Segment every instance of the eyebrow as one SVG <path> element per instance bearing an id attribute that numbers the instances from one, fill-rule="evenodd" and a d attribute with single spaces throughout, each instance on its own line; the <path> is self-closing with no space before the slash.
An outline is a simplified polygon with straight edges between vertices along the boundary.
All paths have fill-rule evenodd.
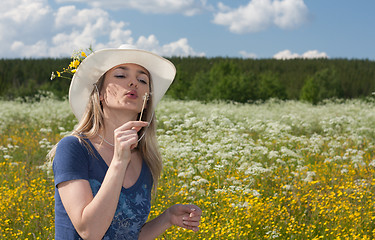
<path id="1" fill-rule="evenodd" d="M 137 70 L 137 73 L 144 74 L 148 76 L 149 77 L 150 77 L 149 73 L 146 72 L 142 70 Z M 115 69 L 129 70 L 130 70 L 128 67 L 124 66 L 120 66 Z"/>

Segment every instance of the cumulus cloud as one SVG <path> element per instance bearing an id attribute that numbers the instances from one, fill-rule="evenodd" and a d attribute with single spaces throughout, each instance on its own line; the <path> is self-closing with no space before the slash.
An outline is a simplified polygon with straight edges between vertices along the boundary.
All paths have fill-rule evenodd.
<path id="1" fill-rule="evenodd" d="M 160 44 L 156 36 L 152 34 L 149 37 L 141 36 L 135 41 L 132 32 L 128 27 L 129 23 L 113 20 L 108 12 L 99 8 L 91 8 L 79 9 L 74 6 L 63 6 L 55 10 L 51 8 L 46 0 L 14 0 L 5 2 L 6 7 L 0 9 L 0 39 L 2 44 L 0 46 L 1 57 L 62 57 L 70 56 L 74 50 L 85 49 L 91 46 L 96 50 L 104 48 L 116 48 L 123 44 L 132 44 L 144 49 L 157 52 L 166 56 L 176 56 L 201 55 L 205 53 L 196 53 L 189 45 L 187 39 L 183 38 L 164 44 Z"/>
<path id="2" fill-rule="evenodd" d="M 48 5 L 46 0 L 15 0 L 13 1 L 5 1 L 1 3 L 2 7 L 0 10 L 0 19 L 1 21 L 5 20 L 9 20 L 15 24 L 34 23 L 38 22 L 39 20 L 43 19 L 43 17 L 51 12 L 51 8 Z"/>
<path id="3" fill-rule="evenodd" d="M 202 52 L 199 53 L 194 51 L 192 47 L 190 45 L 189 47 L 188 41 L 186 38 L 182 38 L 177 41 L 167 44 L 162 46 L 162 50 L 160 54 L 166 56 L 180 56 L 184 57 L 189 56 L 204 56 L 206 55 Z"/>
<path id="4" fill-rule="evenodd" d="M 232 9 L 220 2 L 218 6 L 219 11 L 214 16 L 213 23 L 220 25 L 228 26 L 231 32 L 240 34 L 247 33 L 258 32 L 266 29 L 272 26 L 276 26 L 283 29 L 290 29 L 295 28 L 306 22 L 308 15 L 308 9 L 302 0 L 252 0 L 245 6 L 241 6 L 236 9 Z"/>
<path id="5" fill-rule="evenodd" d="M 249 53 L 245 51 L 241 50 L 243 51 L 240 51 L 239 53 L 242 57 L 243 58 L 248 58 L 253 59 L 257 58 L 257 55 L 253 53 Z"/>
<path id="6" fill-rule="evenodd" d="M 281 60 L 292 59 L 301 58 L 305 59 L 324 58 L 328 58 L 328 55 L 324 52 L 320 52 L 316 50 L 310 50 L 306 52 L 301 55 L 296 53 L 293 53 L 289 50 L 283 50 L 274 55 L 273 58 Z"/>
<path id="7" fill-rule="evenodd" d="M 0 51 L 3 56 L 16 57 L 18 56 L 12 49 L 21 49 L 21 43 L 24 45 L 31 45 L 40 46 L 40 35 L 43 34 L 44 29 L 49 28 L 52 17 L 52 10 L 49 6 L 46 0 L 15 0 L 11 1 L 6 1 L 2 2 L 0 10 Z M 31 50 L 26 48 L 24 53 L 27 57 L 27 53 Z"/>
<path id="8" fill-rule="evenodd" d="M 186 38 L 182 38 L 174 42 L 173 42 L 160 46 L 159 42 L 155 36 L 154 35 L 150 35 L 150 36 L 146 38 L 146 37 L 142 36 L 136 41 L 135 46 L 139 48 L 144 49 L 155 52 L 156 53 L 163 56 L 178 56 L 182 57 L 191 56 L 205 56 L 205 53 L 201 52 L 200 53 L 195 51 L 194 50 L 191 46 L 190 47 L 188 41 Z"/>
<path id="9" fill-rule="evenodd" d="M 16 41 L 12 43 L 11 48 L 12 51 L 17 52 L 22 52 L 22 55 L 25 57 L 39 57 L 48 56 L 48 46 L 46 42 L 46 41 L 41 40 L 33 44 L 27 45 L 24 43 L 20 41 Z"/>
<path id="10" fill-rule="evenodd" d="M 98 47 L 100 48 L 109 47 L 117 47 L 124 43 L 130 43 L 134 40 L 131 36 L 132 32 L 128 29 L 124 29 L 128 24 L 122 21 L 117 22 L 112 20 L 109 16 L 108 12 L 97 8 L 91 9 L 78 9 L 74 6 L 64 6 L 57 10 L 55 20 L 55 26 L 59 31 L 56 35 L 52 37 L 52 42 L 55 47 L 51 47 L 50 55 L 58 56 L 66 54 L 66 49 L 78 49 L 91 46 L 95 49 Z"/>
<path id="11" fill-rule="evenodd" d="M 94 0 L 58 0 L 57 2 L 61 3 L 70 2 L 85 2 L 90 5 L 94 7 L 105 9 L 119 9 L 117 8 L 126 9 L 134 9 L 145 13 L 164 14 L 168 14 L 181 13 L 187 16 L 192 16 L 202 12 L 210 7 L 206 4 L 207 0 L 108 0 L 104 1 Z"/>
<path id="12" fill-rule="evenodd" d="M 311 50 L 309 51 L 308 51 L 302 54 L 302 58 L 328 58 L 328 55 L 324 52 L 320 52 L 316 50 Z"/>
<path id="13" fill-rule="evenodd" d="M 66 27 L 77 26 L 84 27 L 87 23 L 98 22 L 106 23 L 110 21 L 108 12 L 97 8 L 89 9 L 84 9 L 80 10 L 76 8 L 76 6 L 71 5 L 67 6 L 60 7 L 55 15 L 55 26 L 58 28 L 62 28 Z"/>

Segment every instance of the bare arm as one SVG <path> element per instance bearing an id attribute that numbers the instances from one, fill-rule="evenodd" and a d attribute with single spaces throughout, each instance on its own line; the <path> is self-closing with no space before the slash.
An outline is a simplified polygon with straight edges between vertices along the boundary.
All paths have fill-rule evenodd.
<path id="1" fill-rule="evenodd" d="M 78 234 L 84 239 L 101 239 L 107 230 L 114 216 L 122 185 L 124 174 L 126 168 L 125 164 L 118 164 L 118 166 L 113 166 L 116 164 L 111 164 L 104 180 L 96 196 L 94 198 L 88 180 L 74 180 L 62 183 L 58 185 L 58 190 L 62 200 L 62 202 Z"/>
<path id="2" fill-rule="evenodd" d="M 146 223 L 142 228 L 139 237 L 140 240 L 154 239 L 165 232 L 169 228 L 174 225 L 195 231 L 195 232 L 199 230 L 199 225 L 202 213 L 202 210 L 198 207 L 194 205 L 186 205 L 176 204 L 169 208 L 164 212 L 160 215 L 154 219 Z"/>
<path id="3" fill-rule="evenodd" d="M 137 131 L 148 123 L 136 122 L 128 122 L 121 127 L 115 130 L 115 150 L 113 158 L 102 184 L 97 194 L 94 198 L 88 180 L 74 180 L 61 183 L 57 186 L 63 204 L 76 230 L 81 237 L 85 239 L 101 239 L 104 235 L 111 223 L 117 207 L 119 197 L 125 175 L 126 169 L 130 161 L 131 154 L 130 150 L 132 146 L 137 143 L 138 138 Z"/>

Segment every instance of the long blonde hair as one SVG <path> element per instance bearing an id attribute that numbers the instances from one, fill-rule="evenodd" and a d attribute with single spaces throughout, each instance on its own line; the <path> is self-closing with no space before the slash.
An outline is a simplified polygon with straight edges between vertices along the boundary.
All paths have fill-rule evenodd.
<path id="1" fill-rule="evenodd" d="M 140 139 L 138 146 L 141 156 L 150 169 L 153 179 L 153 192 L 156 193 L 158 183 L 162 170 L 162 159 L 157 141 L 156 132 L 156 118 L 153 113 L 154 111 L 152 101 L 152 93 L 150 96 L 147 105 L 143 113 L 142 120 L 149 122 L 149 126 L 141 129 L 138 134 Z M 105 78 L 105 73 L 97 82 L 91 93 L 89 101 L 83 116 L 71 134 L 79 139 L 89 150 L 92 154 L 92 149 L 85 139 L 93 137 L 98 134 L 99 130 L 104 127 L 104 121 L 102 107 L 99 96 L 99 92 L 101 91 Z M 51 162 L 55 155 L 56 149 L 56 145 L 48 155 Z M 152 91 L 152 84 L 150 84 L 150 94 Z"/>

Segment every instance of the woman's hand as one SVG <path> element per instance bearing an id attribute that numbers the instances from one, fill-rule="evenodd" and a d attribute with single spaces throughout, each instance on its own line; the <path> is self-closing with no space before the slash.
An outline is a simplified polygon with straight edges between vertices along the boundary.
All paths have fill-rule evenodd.
<path id="1" fill-rule="evenodd" d="M 131 154 L 131 150 L 135 148 L 137 146 L 138 140 L 138 131 L 143 127 L 147 126 L 148 124 L 147 122 L 139 121 L 130 121 L 121 126 L 114 131 L 114 141 L 115 145 L 114 154 L 114 159 L 118 160 L 119 161 L 124 161 L 128 163 L 130 160 Z"/>
<path id="2" fill-rule="evenodd" d="M 199 230 L 199 226 L 201 218 L 202 212 L 202 211 L 198 206 L 194 205 L 187 205 L 177 204 L 167 209 L 168 217 L 169 215 L 169 220 L 171 224 L 191 230 L 195 232 Z"/>

